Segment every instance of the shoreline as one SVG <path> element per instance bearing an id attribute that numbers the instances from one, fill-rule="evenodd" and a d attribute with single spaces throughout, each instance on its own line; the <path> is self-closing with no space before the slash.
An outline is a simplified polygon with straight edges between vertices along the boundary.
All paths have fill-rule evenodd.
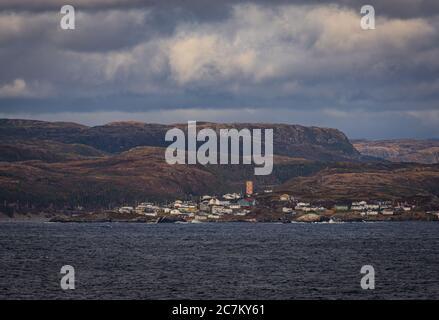
<path id="1" fill-rule="evenodd" d="M 399 222 L 439 222 L 439 219 L 367 219 L 363 220 L 355 219 L 340 220 L 310 221 L 298 221 L 294 220 L 288 221 L 264 220 L 266 221 L 232 220 L 208 221 L 169 221 L 165 222 L 132 220 L 128 219 L 99 219 L 95 220 L 75 219 L 65 219 L 57 217 L 55 218 L 20 218 L 16 219 L 14 218 L 0 219 L 0 224 L 29 223 L 42 223 L 77 224 L 88 224 L 111 223 L 149 224 L 216 224 L 235 223 L 258 224 L 333 224 L 356 223 L 375 223 L 388 222 L 392 223 Z"/>
<path id="2" fill-rule="evenodd" d="M 205 222 L 217 223 L 221 222 L 226 223 L 238 222 L 253 223 L 260 223 L 264 222 L 275 223 L 293 223 L 297 222 L 310 223 L 320 222 L 325 223 L 352 222 L 359 222 L 370 221 L 374 222 L 387 221 L 439 221 L 439 217 L 435 215 L 431 215 L 424 212 L 414 212 L 391 215 L 385 215 L 381 214 L 372 216 L 362 216 L 353 212 L 339 213 L 309 213 L 301 212 L 293 215 L 269 211 L 264 212 L 258 211 L 242 216 L 227 214 L 218 216 L 214 219 L 209 216 L 197 215 L 192 216 L 184 215 L 178 215 L 160 214 L 154 217 L 128 213 L 123 214 L 112 212 L 88 213 L 69 216 L 63 215 L 56 215 L 48 221 L 65 223 L 74 222 L 80 223 L 83 222 L 119 222 L 142 223 L 207 223 Z"/>
<path id="3" fill-rule="evenodd" d="M 195 223 L 188 222 L 182 223 L 164 223 L 168 225 L 194 225 L 205 224 L 212 225 L 216 224 L 220 225 L 227 224 L 262 224 L 285 225 L 293 224 L 294 225 L 298 224 L 303 225 L 330 225 L 353 224 L 363 224 L 402 223 L 408 222 L 413 223 L 417 222 L 424 223 L 436 223 L 439 221 L 433 220 L 376 220 L 374 221 L 370 220 L 368 221 L 345 221 L 329 223 L 331 222 L 300 222 L 294 221 L 289 223 L 277 222 L 276 221 L 270 222 L 262 222 L 228 221 L 211 221 Z M 65 222 L 45 220 L 0 220 L 0 225 L 12 224 L 63 224 L 78 225 L 83 224 L 83 225 L 116 224 L 128 224 L 151 225 L 163 224 L 161 223 L 151 223 L 127 221 L 73 221 Z"/>

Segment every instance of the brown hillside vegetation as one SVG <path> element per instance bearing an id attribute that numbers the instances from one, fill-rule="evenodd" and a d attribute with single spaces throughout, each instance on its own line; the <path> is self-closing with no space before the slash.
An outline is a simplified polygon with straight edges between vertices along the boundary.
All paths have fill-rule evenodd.
<path id="1" fill-rule="evenodd" d="M 39 161 L 32 161 L 16 163 L 0 163 L 0 198 L 9 201 L 29 202 L 35 205 L 44 205 L 52 204 L 57 206 L 70 205 L 107 206 L 126 202 L 143 201 L 147 198 L 154 199 L 179 196 L 187 194 L 198 194 L 211 191 L 219 185 L 217 178 L 212 174 L 197 166 L 167 165 L 164 161 L 164 149 L 147 147 L 135 149 L 117 156 L 88 160 L 79 160 L 55 163 L 47 163 Z"/>
<path id="2" fill-rule="evenodd" d="M 68 144 L 83 144 L 108 153 L 119 153 L 140 146 L 166 147 L 170 143 L 165 141 L 165 135 L 168 130 L 174 127 L 179 127 L 186 130 L 187 124 L 166 125 L 160 124 L 150 124 L 138 122 L 116 122 L 101 126 L 89 127 L 68 123 L 53 123 L 40 121 L 0 119 L 0 141 L 35 139 L 52 140 Z M 321 161 L 359 160 L 360 155 L 341 131 L 334 129 L 281 124 L 231 124 L 201 123 L 197 127 L 201 129 L 207 126 L 214 129 L 231 129 L 235 128 L 239 130 L 244 128 L 253 129 L 257 128 L 264 129 L 274 129 L 274 150 L 275 154 Z"/>
<path id="3" fill-rule="evenodd" d="M 0 120 L 0 204 L 6 207 L 14 206 L 29 208 L 61 208 L 81 206 L 89 208 L 105 208 L 148 200 L 169 200 L 205 194 L 221 194 L 227 192 L 243 192 L 245 180 L 253 180 L 257 190 L 282 185 L 281 189 L 297 196 L 312 200 L 377 199 L 418 198 L 424 202 L 436 201 L 439 193 L 438 166 L 414 164 L 399 164 L 387 162 L 364 162 L 343 133 L 335 129 L 269 124 L 224 124 L 198 123 L 198 129 L 209 127 L 217 131 L 223 128 L 275 128 L 274 141 L 274 166 L 272 174 L 267 176 L 255 176 L 253 165 L 168 165 L 164 159 L 165 147 L 164 134 L 173 125 L 148 124 L 137 122 L 118 122 L 96 127 L 88 127 L 70 123 L 53 123 L 24 120 Z M 180 128 L 185 129 L 185 124 L 177 124 Z"/>
<path id="4" fill-rule="evenodd" d="M 406 139 L 404 140 L 393 140 L 371 141 L 364 140 L 354 141 L 354 145 L 357 150 L 364 155 L 376 157 L 395 162 L 411 162 L 429 164 L 439 163 L 439 140 L 420 140 Z"/>
<path id="5" fill-rule="evenodd" d="M 324 199 L 335 201 L 354 200 L 401 200 L 416 199 L 425 203 L 438 200 L 439 194 L 439 166 L 419 166 L 415 165 L 405 166 L 401 165 L 373 166 L 339 165 L 341 166 L 322 170 L 316 174 L 308 177 L 300 177 L 294 178 L 285 183 L 280 189 L 311 201 L 315 200 Z"/>
<path id="6" fill-rule="evenodd" d="M 24 140 L 10 140 L 4 142 L 0 141 L 0 161 L 6 161 L 11 162 L 15 161 L 38 160 L 49 162 L 56 162 L 106 156 L 105 152 L 96 149 L 92 147 L 80 144 L 67 144 L 50 140 L 28 139 Z"/>
<path id="7" fill-rule="evenodd" d="M 104 156 L 97 158 L 49 163 L 41 161 L 0 162 L 0 199 L 10 202 L 19 201 L 23 204 L 30 204 L 43 207 L 51 205 L 58 207 L 70 206 L 105 207 L 138 201 L 173 199 L 190 195 L 213 194 L 221 194 L 221 192 L 242 191 L 245 180 L 254 179 L 253 166 L 235 165 L 224 166 L 178 165 L 168 165 L 165 161 L 164 156 L 165 148 L 139 147 L 121 154 Z M 318 171 L 323 165 L 307 160 L 276 156 L 274 174 L 266 177 L 260 177 L 257 183 L 278 184 L 294 176 L 308 175 Z"/>

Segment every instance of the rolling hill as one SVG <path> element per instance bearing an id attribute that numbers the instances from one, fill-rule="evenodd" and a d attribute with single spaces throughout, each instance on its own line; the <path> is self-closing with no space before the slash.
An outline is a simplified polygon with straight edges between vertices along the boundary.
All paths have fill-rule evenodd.
<path id="1" fill-rule="evenodd" d="M 92 158 L 105 156 L 107 153 L 86 145 L 78 144 L 68 144 L 51 140 L 27 139 L 20 140 L 16 140 L 0 141 L 0 161 L 14 162 L 15 161 L 38 160 L 49 162 L 57 162 L 70 160 Z"/>
<path id="2" fill-rule="evenodd" d="M 434 165 L 394 163 L 386 161 L 369 161 L 356 150 L 343 133 L 335 129 L 271 124 L 231 124 L 197 123 L 198 130 L 208 127 L 218 131 L 222 128 L 274 128 L 274 163 L 273 174 L 266 176 L 254 176 L 254 168 L 250 165 L 168 165 L 164 157 L 165 147 L 164 134 L 172 127 L 186 128 L 185 124 L 168 125 L 133 122 L 120 122 L 94 127 L 89 127 L 71 123 L 55 123 L 27 120 L 0 120 L 0 209 L 13 207 L 19 210 L 36 211 L 49 208 L 56 209 L 72 208 L 79 206 L 103 209 L 123 204 L 149 200 L 168 200 L 206 194 L 218 194 L 243 190 L 245 180 L 252 179 L 259 190 L 267 186 L 281 186 L 276 190 L 287 192 L 303 198 L 312 200 L 325 199 L 331 201 L 380 198 L 378 199 L 416 198 L 425 203 L 436 202 L 439 194 L 439 167 Z"/>
<path id="3" fill-rule="evenodd" d="M 394 162 L 411 162 L 429 164 L 439 163 L 439 140 L 422 140 L 407 139 L 403 140 L 381 140 L 375 141 L 361 140 L 353 141 L 354 146 L 361 154 L 383 159 Z"/>
<path id="4" fill-rule="evenodd" d="M 334 202 L 344 202 L 366 200 L 414 201 L 422 205 L 439 204 L 439 165 L 399 164 L 388 163 L 374 164 L 339 163 L 306 177 L 294 177 L 279 187 L 279 192 L 287 192 L 308 201 L 317 201 L 321 199 Z"/>
<path id="5" fill-rule="evenodd" d="M 186 129 L 187 124 L 164 125 L 160 124 L 149 124 L 137 122 L 116 122 L 101 126 L 89 127 L 71 123 L 56 123 L 28 120 L 22 120 L 0 119 L 0 142 L 16 141 L 33 139 L 57 141 L 66 144 L 83 144 L 108 153 L 120 153 L 141 146 L 166 147 L 169 143 L 165 142 L 165 135 L 168 130 L 175 127 Z M 359 153 L 352 145 L 343 133 L 335 129 L 278 124 L 232 124 L 198 123 L 197 128 L 211 127 L 217 131 L 221 128 L 227 129 L 258 128 L 274 128 L 274 154 L 324 161 L 357 160 L 361 157 Z"/>
<path id="6" fill-rule="evenodd" d="M 50 163 L 37 160 L 16 162 L 0 162 L 0 199 L 9 203 L 19 203 L 23 206 L 50 207 L 59 208 L 81 206 L 92 208 L 105 208 L 126 203 L 149 200 L 170 200 L 178 197 L 183 198 L 193 195 L 210 194 L 219 194 L 232 191 L 242 191 L 245 180 L 255 179 L 252 166 L 237 165 L 221 166 L 210 165 L 206 166 L 198 165 L 168 165 L 164 160 L 164 149 L 156 147 L 138 147 L 119 154 L 94 158 Z M 260 184 L 279 184 L 293 177 L 307 175 L 317 172 L 322 168 L 324 164 L 306 160 L 282 157 L 275 157 L 275 169 L 273 174 L 266 177 L 262 176 L 257 178 L 256 183 Z"/>

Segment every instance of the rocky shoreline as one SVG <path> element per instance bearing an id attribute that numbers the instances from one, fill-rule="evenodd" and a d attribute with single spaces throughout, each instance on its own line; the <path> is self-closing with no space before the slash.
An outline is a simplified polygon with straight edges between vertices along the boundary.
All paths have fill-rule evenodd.
<path id="1" fill-rule="evenodd" d="M 382 215 L 372 216 L 363 216 L 353 213 L 340 213 L 336 214 L 330 213 L 324 214 L 309 213 L 294 215 L 282 214 L 271 212 L 263 214 L 260 213 L 250 214 L 244 217 L 225 215 L 218 219 L 209 219 L 202 221 L 179 216 L 163 215 L 156 217 L 151 217 L 134 214 L 123 214 L 110 211 L 94 212 L 68 215 L 68 214 L 45 213 L 37 214 L 16 214 L 12 216 L 7 216 L 0 213 L 0 222 L 48 222 L 71 223 L 102 223 L 113 222 L 136 223 L 178 223 L 221 222 L 225 223 L 230 222 L 269 223 L 292 223 L 299 222 L 304 223 L 331 222 L 370 222 L 393 221 L 439 221 L 439 217 L 425 212 L 412 212 L 389 216 Z"/>
<path id="2" fill-rule="evenodd" d="M 354 214 L 337 214 L 329 215 L 309 213 L 295 216 L 283 215 L 274 213 L 265 215 L 252 214 L 245 217 L 228 216 L 224 216 L 219 219 L 209 219 L 202 221 L 176 216 L 172 216 L 146 217 L 133 214 L 122 214 L 111 212 L 106 212 L 102 213 L 92 213 L 73 216 L 58 215 L 51 218 L 47 221 L 52 222 L 70 223 L 73 222 L 79 223 L 104 222 L 119 222 L 142 223 L 189 223 L 212 222 L 243 222 L 256 223 L 260 222 L 265 223 L 291 223 L 298 222 L 307 223 L 326 222 L 330 223 L 335 222 L 369 222 L 392 221 L 439 221 L 439 217 L 422 212 L 416 212 L 390 216 L 379 215 L 372 217 L 364 217 Z"/>

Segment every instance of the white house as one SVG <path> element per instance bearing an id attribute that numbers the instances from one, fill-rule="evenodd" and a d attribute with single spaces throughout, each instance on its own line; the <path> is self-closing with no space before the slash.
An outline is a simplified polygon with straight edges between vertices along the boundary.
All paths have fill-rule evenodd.
<path id="1" fill-rule="evenodd" d="M 236 200 L 241 198 L 241 195 L 237 193 L 230 193 L 223 195 L 223 198 L 227 200 Z"/>
<path id="2" fill-rule="evenodd" d="M 157 216 L 157 212 L 144 212 L 143 215 L 147 216 L 156 217 Z"/>
<path id="3" fill-rule="evenodd" d="M 225 214 L 232 214 L 233 212 L 233 210 L 229 208 L 226 208 L 222 206 L 212 206 L 211 214 L 218 214 L 220 215 Z"/>
<path id="4" fill-rule="evenodd" d="M 134 210 L 134 208 L 129 206 L 125 206 L 118 209 L 119 213 L 132 213 Z"/>
<path id="5" fill-rule="evenodd" d="M 390 209 L 386 209 L 382 211 L 382 214 L 385 215 L 393 215 L 394 213 L 394 211 Z"/>
<path id="6" fill-rule="evenodd" d="M 214 198 L 213 198 L 211 199 L 210 199 L 208 204 L 211 206 L 218 206 L 220 205 L 220 201 L 218 199 Z"/>
<path id="7" fill-rule="evenodd" d="M 173 205 L 174 208 L 180 208 L 183 204 L 184 203 L 180 200 L 176 200 Z"/>

